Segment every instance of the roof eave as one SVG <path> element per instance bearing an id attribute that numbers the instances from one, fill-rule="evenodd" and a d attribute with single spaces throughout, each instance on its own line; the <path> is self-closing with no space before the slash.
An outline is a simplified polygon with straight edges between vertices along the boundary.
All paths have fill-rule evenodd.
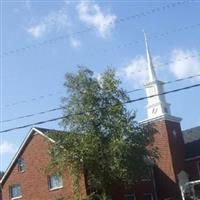
<path id="1" fill-rule="evenodd" d="M 50 141 L 50 142 L 55 143 L 55 141 L 36 128 L 32 127 L 34 128 L 31 128 L 27 135 L 20 146 L 12 160 L 6 170 L 1 180 L 0 179 L 0 183 L 1 187 L 3 183 L 8 174 L 12 168 L 12 167 L 19 156 L 24 147 L 27 143 L 32 134 L 36 132 L 37 133 L 41 135 Z"/>

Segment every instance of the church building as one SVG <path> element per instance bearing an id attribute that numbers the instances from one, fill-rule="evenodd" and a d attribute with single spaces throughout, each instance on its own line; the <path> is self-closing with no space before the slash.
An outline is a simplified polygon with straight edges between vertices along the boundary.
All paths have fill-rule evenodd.
<path id="1" fill-rule="evenodd" d="M 181 118 L 176 116 L 172 115 L 170 105 L 167 101 L 164 94 L 164 83 L 157 79 L 151 56 L 146 34 L 145 35 L 145 40 L 148 68 L 148 72 L 149 78 L 148 82 L 145 86 L 146 94 L 149 97 L 147 101 L 147 118 L 141 122 L 142 125 L 151 124 L 156 130 L 154 145 L 158 148 L 159 158 L 156 162 L 152 164 L 151 178 L 143 180 L 132 187 L 124 189 L 117 188 L 113 194 L 112 200 L 169 200 L 182 199 L 184 200 L 192 198 L 191 194 L 195 196 L 196 200 L 200 198 L 200 140 L 200 126 L 183 131 L 181 128 Z M 48 152 L 48 147 L 47 140 L 53 143 L 56 142 L 47 135 L 52 130 L 41 128 L 32 128 L 23 142 L 9 166 L 0 182 L 2 190 L 2 200 L 9 200 L 19 199 L 24 200 L 63 200 L 71 199 L 72 193 L 72 181 L 68 173 L 61 176 L 48 174 L 44 174 L 42 170 L 47 165 L 50 160 Z M 87 181 L 84 176 L 81 179 L 81 196 L 87 195 Z"/>

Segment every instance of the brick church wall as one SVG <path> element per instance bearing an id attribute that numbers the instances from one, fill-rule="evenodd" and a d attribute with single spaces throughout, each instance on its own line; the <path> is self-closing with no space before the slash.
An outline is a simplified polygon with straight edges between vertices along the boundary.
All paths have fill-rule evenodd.
<path id="1" fill-rule="evenodd" d="M 179 185 L 178 184 L 177 175 L 180 171 L 184 169 L 184 146 L 180 125 L 180 123 L 170 121 L 166 120 L 161 120 L 159 121 L 155 121 L 154 123 L 154 127 L 156 130 L 154 145 L 158 148 L 159 156 L 159 158 L 156 164 L 155 173 L 156 185 L 158 193 L 158 197 L 162 199 L 173 196 L 180 195 Z"/>
<path id="2" fill-rule="evenodd" d="M 13 168 L 8 176 L 6 181 L 3 186 L 3 190 L 2 192 L 3 196 L 3 200 L 10 200 L 9 193 L 9 186 L 16 184 L 21 184 L 22 194 L 22 200 L 46 200 L 44 199 L 52 200 L 56 200 L 57 197 L 64 197 L 69 200 L 72 194 L 71 192 L 72 190 L 71 184 L 72 186 L 72 181 L 69 175 L 65 174 L 62 178 L 63 178 L 63 188 L 55 190 L 50 191 L 48 187 L 48 181 L 47 174 L 44 173 L 44 169 L 48 164 L 50 160 L 48 153 L 48 145 L 46 140 L 42 135 L 36 134 L 38 135 L 33 135 L 23 152 L 20 156 L 24 159 L 25 163 L 25 172 L 19 172 L 18 169 L 17 163 L 15 163 Z M 83 196 L 85 193 L 85 187 L 84 180 L 81 180 L 81 192 Z"/>

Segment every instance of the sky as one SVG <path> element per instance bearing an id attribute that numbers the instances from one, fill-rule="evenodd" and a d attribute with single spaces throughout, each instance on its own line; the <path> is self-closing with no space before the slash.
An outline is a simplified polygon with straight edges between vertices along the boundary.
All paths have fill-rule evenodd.
<path id="1" fill-rule="evenodd" d="M 1 50 L 0 54 L 1 64 L 0 85 L 1 83 L 0 127 L 1 131 L 12 128 L 62 116 L 61 110 L 38 115 L 37 113 L 56 108 L 61 105 L 61 98 L 67 96 L 64 86 L 64 75 L 69 72 L 76 72 L 79 66 L 83 66 L 93 70 L 96 77 L 109 67 L 113 67 L 122 82 L 121 86 L 128 91 L 143 87 L 148 80 L 143 30 L 147 31 L 154 66 L 159 80 L 173 82 L 165 85 L 165 91 L 200 83 L 199 77 L 176 82 L 174 80 L 200 74 L 200 42 L 199 37 L 200 31 L 200 1 L 131 1 L 127 0 L 101 1 L 43 1 L 29 1 L 1 0 Z M 200 87 L 166 95 L 167 102 L 171 104 L 172 115 L 182 118 L 181 126 L 183 130 L 200 125 Z M 0 134 L 0 170 L 5 170 L 31 127 L 21 129 Z M 127 105 L 129 109 L 136 111 L 136 121 L 147 119 L 146 106 L 147 102 L 144 100 Z M 39 125 L 40 127 L 58 129 L 63 129 L 58 125 L 59 121 Z M 131 99 L 136 99 L 145 96 L 145 90 L 129 93 Z M 36 115 L 8 122 L 4 121 L 31 114 Z"/>

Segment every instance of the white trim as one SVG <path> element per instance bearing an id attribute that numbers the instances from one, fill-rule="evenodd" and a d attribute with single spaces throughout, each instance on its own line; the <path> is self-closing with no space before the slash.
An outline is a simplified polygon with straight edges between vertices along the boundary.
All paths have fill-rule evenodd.
<path id="1" fill-rule="evenodd" d="M 164 82 L 159 80 L 154 80 L 156 81 L 149 82 L 143 85 L 146 87 L 151 87 L 152 85 L 153 84 L 158 83 L 156 84 L 164 85 L 165 83 Z"/>
<path id="2" fill-rule="evenodd" d="M 39 134 L 49 140 L 50 142 L 55 143 L 55 141 L 54 140 L 50 138 L 42 132 L 40 131 L 36 128 L 31 128 L 31 130 L 30 130 L 20 146 L 15 155 L 10 163 L 3 176 L 1 180 L 0 179 L 0 184 L 2 184 L 2 183 L 9 172 L 16 161 L 20 154 L 23 149 L 23 148 L 26 144 L 28 140 L 31 136 L 34 133 Z"/>
<path id="3" fill-rule="evenodd" d="M 197 156 L 185 159 L 185 161 L 192 161 L 193 160 L 200 159 L 200 155 Z"/>
<path id="4" fill-rule="evenodd" d="M 143 120 L 138 123 L 143 124 L 151 123 L 155 121 L 160 121 L 164 120 L 169 121 L 180 123 L 180 122 L 182 119 L 183 118 L 176 117 L 171 115 L 166 114 L 150 119 Z"/>
<path id="5" fill-rule="evenodd" d="M 190 184 L 195 185 L 200 184 L 200 180 L 194 180 L 196 181 L 191 181 L 186 183 L 185 186 L 190 185 Z"/>
<path id="6" fill-rule="evenodd" d="M 14 200 L 22 198 L 22 195 L 20 195 L 20 196 L 12 198 L 10 199 L 13 200 Z"/>
<path id="7" fill-rule="evenodd" d="M 58 187 L 53 188 L 49 188 L 49 191 L 53 191 L 56 190 L 64 188 L 63 187 L 63 185 Z"/>

